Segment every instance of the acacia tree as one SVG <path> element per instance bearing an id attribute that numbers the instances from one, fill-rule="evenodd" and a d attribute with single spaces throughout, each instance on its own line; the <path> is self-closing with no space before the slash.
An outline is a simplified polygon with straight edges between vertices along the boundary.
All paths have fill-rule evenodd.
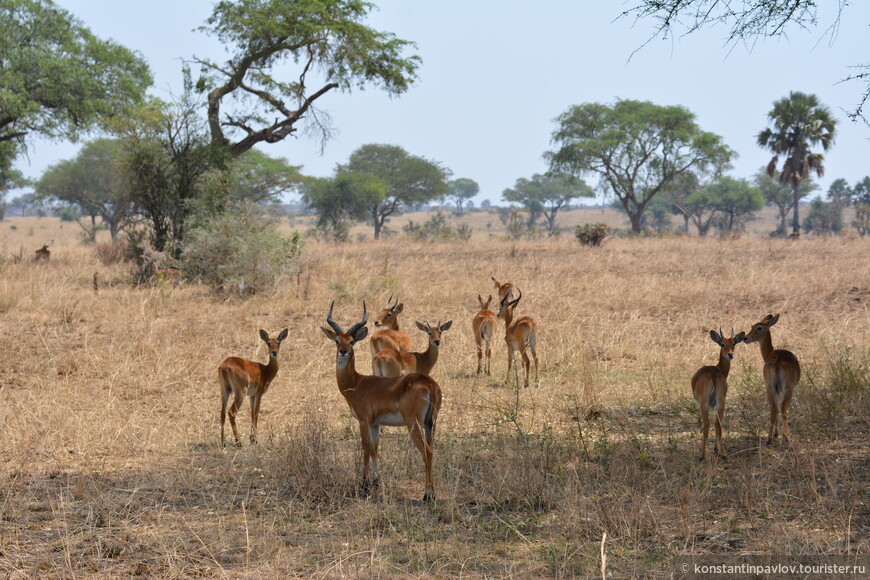
<path id="1" fill-rule="evenodd" d="M 457 209 L 457 215 L 462 215 L 463 211 L 463 204 L 478 194 L 480 189 L 478 183 L 472 179 L 468 178 L 459 178 L 448 182 L 449 190 L 447 194 L 448 198 L 453 201 Z"/>
<path id="2" fill-rule="evenodd" d="M 747 221 L 753 220 L 753 215 L 764 207 L 764 199 L 760 190 L 752 186 L 746 179 L 737 179 L 725 176 L 708 186 L 718 197 L 717 209 L 720 213 L 716 222 L 720 229 L 726 231 L 743 230 Z"/>
<path id="3" fill-rule="evenodd" d="M 387 186 L 380 178 L 369 175 L 347 172 L 339 174 L 332 178 L 317 178 L 308 180 L 303 187 L 302 199 L 306 206 L 314 210 L 318 214 L 317 226 L 327 237 L 337 242 L 343 242 L 347 240 L 350 229 L 354 222 L 362 221 L 366 218 L 371 208 L 383 200 L 387 192 Z"/>
<path id="4" fill-rule="evenodd" d="M 375 30 L 362 23 L 375 5 L 361 0 L 309 0 L 301 3 L 282 0 L 223 0 L 215 4 L 212 14 L 200 30 L 219 39 L 231 54 L 225 63 L 193 57 L 202 69 L 196 88 L 206 95 L 208 123 L 212 144 L 233 156 L 238 156 L 259 143 L 276 143 L 296 132 L 301 120 L 305 129 L 318 133 L 324 142 L 331 134 L 327 116 L 314 106 L 316 101 L 331 91 L 350 91 L 352 87 L 377 86 L 394 96 L 405 92 L 415 79 L 420 60 L 417 56 L 404 57 L 403 52 L 414 45 L 391 34 Z M 282 70 L 280 78 L 273 75 L 274 68 L 291 62 L 298 65 L 298 76 Z"/>
<path id="5" fill-rule="evenodd" d="M 451 172 L 442 167 L 439 163 L 408 154 L 403 148 L 393 145 L 370 144 L 362 146 L 352 153 L 347 164 L 338 167 L 336 175 L 348 172 L 375 177 L 381 180 L 386 186 L 386 193 L 378 200 L 373 199 L 368 211 L 374 225 L 374 239 L 379 239 L 387 217 L 415 205 L 428 203 L 440 198 L 448 192 L 447 180 Z"/>
<path id="6" fill-rule="evenodd" d="M 596 173 L 601 179 L 603 187 L 614 195 L 627 213 L 634 233 L 641 233 L 644 210 L 649 201 L 666 189 L 677 176 L 692 170 L 706 171 L 711 166 L 726 166 L 734 154 L 716 134 L 703 131 L 696 125 L 694 114 L 679 106 L 663 106 L 632 100 L 619 100 L 612 106 L 596 103 L 573 106 L 556 119 L 559 125 L 551 139 L 559 148 L 555 151 L 544 153 L 552 172 L 579 176 Z"/>
<path id="7" fill-rule="evenodd" d="M 122 113 L 126 106 L 139 102 L 153 81 L 148 66 L 139 55 L 116 43 L 97 38 L 76 18 L 49 0 L 0 0 L 0 87 L 0 142 L 13 140 L 24 142 L 29 134 L 35 133 L 50 138 L 76 138 L 102 120 Z"/>
<path id="8" fill-rule="evenodd" d="M 823 154 L 810 151 L 813 146 L 821 146 L 826 152 L 834 141 L 837 121 L 826 106 L 820 104 L 816 96 L 794 91 L 789 96 L 775 102 L 773 108 L 768 114 L 768 118 L 773 127 L 769 127 L 760 132 L 757 137 L 758 145 L 771 151 L 774 155 L 766 169 L 768 175 L 773 176 L 776 172 L 780 156 L 784 157 L 782 168 L 779 178 L 781 183 L 791 185 L 794 199 L 793 212 L 793 233 L 800 233 L 799 203 L 800 191 L 800 182 L 813 172 L 820 177 L 824 175 Z"/>
<path id="9" fill-rule="evenodd" d="M 116 240 L 119 234 L 135 217 L 135 211 L 127 192 L 125 177 L 121 164 L 121 145 L 117 140 L 107 139 L 98 139 L 86 143 L 80 150 L 75 158 L 58 162 L 47 169 L 36 184 L 36 193 L 43 198 L 53 198 L 80 206 L 92 218 L 90 227 L 83 226 L 93 242 L 96 234 L 95 218 L 100 217 L 102 221 L 109 229 L 111 239 Z"/>
<path id="10" fill-rule="evenodd" d="M 301 166 L 294 166 L 289 164 L 286 159 L 278 157 L 272 157 L 256 149 L 252 149 L 234 160 L 228 172 L 230 181 L 227 185 L 229 200 L 235 202 L 246 200 L 259 203 L 279 201 L 283 194 L 298 190 L 305 179 L 300 172 Z"/>
<path id="11" fill-rule="evenodd" d="M 538 213 L 542 213 L 547 221 L 547 230 L 552 233 L 556 227 L 555 219 L 559 211 L 577 197 L 594 197 L 594 192 L 584 181 L 565 175 L 548 175 L 534 174 L 530 179 L 522 178 L 517 179 L 513 188 L 508 188 L 503 191 L 502 196 L 506 201 L 521 203 L 529 212 L 529 227 L 533 226 Z"/>

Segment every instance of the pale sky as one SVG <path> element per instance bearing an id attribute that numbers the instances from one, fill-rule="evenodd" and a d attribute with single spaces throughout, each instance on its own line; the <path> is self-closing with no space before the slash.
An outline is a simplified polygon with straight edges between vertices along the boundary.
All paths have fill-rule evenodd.
<path id="1" fill-rule="evenodd" d="M 283 157 L 309 175 L 328 176 L 360 146 L 372 143 L 400 145 L 411 154 L 437 161 L 454 172 L 452 178 L 467 177 L 479 182 L 481 192 L 475 202 L 485 199 L 502 204 L 501 193 L 518 179 L 547 171 L 541 155 L 550 148 L 555 118 L 571 106 L 591 102 L 612 104 L 618 99 L 646 100 L 661 105 L 682 105 L 695 114 L 700 128 L 720 135 L 739 155 L 731 176 L 750 179 L 771 157 L 754 143 L 757 133 L 767 127 L 767 114 L 775 101 L 796 90 L 817 95 L 839 120 L 837 140 L 826 156 L 822 190 L 840 176 L 852 185 L 870 174 L 870 126 L 847 119 L 865 89 L 859 81 L 837 83 L 856 71 L 849 66 L 868 64 L 870 49 L 870 2 L 852 2 L 832 37 L 833 13 L 820 13 L 819 26 L 811 30 L 791 29 L 788 39 L 760 39 L 752 46 L 724 44 L 728 29 L 720 25 L 685 37 L 657 39 L 642 47 L 653 31 L 653 22 L 617 18 L 634 0 L 377 0 L 368 25 L 417 43 L 415 53 L 423 59 L 418 81 L 407 93 L 392 99 L 378 89 L 327 94 L 317 104 L 331 115 L 335 133 L 321 154 L 319 140 L 295 136 L 260 148 L 270 156 Z M 56 0 L 101 38 L 110 38 L 140 53 L 149 62 L 156 81 L 151 93 L 166 99 L 182 93 L 181 60 L 197 56 L 223 60 L 222 48 L 214 39 L 194 30 L 211 14 L 212 2 L 196 0 Z M 16 167 L 34 179 L 50 164 L 74 156 L 79 145 L 32 141 L 27 157 L 20 158 Z M 837 1 L 820 2 L 833 10 Z M 298 76 L 297 69 L 290 67 L 287 75 Z M 591 176 L 586 181 L 594 187 L 598 179 Z"/>

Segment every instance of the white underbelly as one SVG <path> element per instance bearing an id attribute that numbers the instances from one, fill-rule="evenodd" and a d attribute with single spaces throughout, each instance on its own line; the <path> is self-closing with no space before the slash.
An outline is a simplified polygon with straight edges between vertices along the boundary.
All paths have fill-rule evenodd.
<path id="1" fill-rule="evenodd" d="M 375 419 L 374 424 L 382 426 L 404 426 L 406 422 L 399 411 L 391 413 L 385 414 L 379 416 Z"/>

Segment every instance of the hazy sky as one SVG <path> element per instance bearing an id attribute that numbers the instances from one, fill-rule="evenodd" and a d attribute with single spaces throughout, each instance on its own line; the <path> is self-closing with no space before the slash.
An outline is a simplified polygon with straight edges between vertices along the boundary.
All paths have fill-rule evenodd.
<path id="1" fill-rule="evenodd" d="M 635 2 L 578 0 L 378 0 L 368 24 L 418 44 L 415 52 L 423 59 L 418 82 L 405 94 L 392 99 L 378 89 L 329 94 L 317 103 L 331 115 L 335 133 L 321 154 L 319 141 L 301 136 L 261 148 L 270 155 L 284 157 L 310 175 L 327 176 L 357 148 L 368 143 L 396 144 L 413 154 L 443 163 L 457 177 L 468 177 L 480 183 L 482 198 L 501 203 L 501 193 L 518 179 L 547 171 L 541 155 L 551 147 L 550 137 L 557 125 L 552 120 L 572 105 L 590 102 L 611 103 L 620 98 L 683 106 L 693 112 L 701 129 L 718 134 L 739 154 L 732 176 L 749 178 L 770 160 L 770 154 L 755 145 L 755 135 L 766 126 L 772 103 L 794 90 L 815 94 L 839 118 L 838 137 L 826 156 L 826 176 L 819 181 L 825 192 L 832 180 L 843 176 L 851 185 L 870 174 L 870 127 L 849 121 L 844 112 L 854 109 L 865 87 L 858 81 L 837 84 L 855 70 L 849 67 L 867 62 L 870 49 L 870 1 L 848 6 L 837 30 L 831 31 L 835 13 L 820 13 L 819 26 L 811 30 L 791 29 L 788 39 L 761 39 L 752 46 L 724 44 L 728 29 L 718 26 L 689 36 L 655 40 L 641 48 L 653 31 L 653 22 L 617 18 Z M 181 60 L 195 56 L 223 59 L 222 47 L 212 38 L 194 30 L 210 15 L 212 2 L 196 0 L 56 0 L 99 36 L 112 39 L 138 52 L 150 63 L 155 79 L 154 94 L 167 99 L 181 93 Z M 27 176 L 38 177 L 49 164 L 75 155 L 78 145 L 36 141 L 17 165 Z M 598 179 L 589 176 L 586 182 L 595 187 Z"/>

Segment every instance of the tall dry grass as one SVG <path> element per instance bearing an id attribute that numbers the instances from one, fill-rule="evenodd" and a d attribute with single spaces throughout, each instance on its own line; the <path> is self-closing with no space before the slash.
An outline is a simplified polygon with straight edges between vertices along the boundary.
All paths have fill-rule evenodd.
<path id="1" fill-rule="evenodd" d="M 394 240 L 334 246 L 309 242 L 305 249 L 306 280 L 289 279 L 278 291 L 242 300 L 195 285 L 135 287 L 124 265 L 104 266 L 54 220 L 16 221 L 0 222 L 0 427 L 0 553 L 0 573 L 9 577 L 261 577 L 266 578 L 591 577 L 600 575 L 600 541 L 606 531 L 607 570 L 615 577 L 668 577 L 673 554 L 854 554 L 868 551 L 868 393 L 870 389 L 870 258 L 866 241 L 846 239 L 773 240 L 747 236 L 730 241 L 691 238 L 611 240 L 602 248 L 584 248 L 569 238 L 516 242 L 480 235 L 467 244 L 428 244 Z M 423 464 L 403 429 L 387 429 L 381 444 L 381 490 L 371 501 L 355 495 L 361 460 L 357 427 L 335 385 L 334 346 L 320 332 L 331 299 L 336 301 L 334 317 L 343 327 L 360 319 L 364 299 L 372 311 L 392 294 L 406 304 L 402 322 L 421 350 L 426 343 L 413 320 L 454 320 L 433 373 L 446 394 L 435 440 L 437 502 L 422 507 Z M 773 344 L 796 352 L 805 371 L 791 407 L 792 448 L 762 445 L 768 415 L 757 345 L 740 345 L 732 365 L 725 426 L 726 461 L 696 462 L 700 431 L 688 381 L 697 367 L 715 362 L 718 350 L 707 335 L 710 328 L 740 331 L 769 311 L 782 313 Z M 515 375 L 505 380 L 506 350 L 498 330 L 491 377 L 478 378 L 471 324 L 479 295 L 492 293 L 491 275 L 514 282 L 524 293 L 517 312 L 534 316 L 540 326 L 541 387 L 518 389 Z M 261 407 L 259 445 L 220 450 L 216 366 L 230 354 L 265 361 L 257 331 L 285 328 L 292 332 L 280 351 L 281 368 Z M 43 243 L 42 234 L 55 242 L 47 265 L 13 257 Z M 359 367 L 369 369 L 367 342 L 357 346 Z M 250 428 L 247 402 L 239 418 L 243 433 Z"/>

